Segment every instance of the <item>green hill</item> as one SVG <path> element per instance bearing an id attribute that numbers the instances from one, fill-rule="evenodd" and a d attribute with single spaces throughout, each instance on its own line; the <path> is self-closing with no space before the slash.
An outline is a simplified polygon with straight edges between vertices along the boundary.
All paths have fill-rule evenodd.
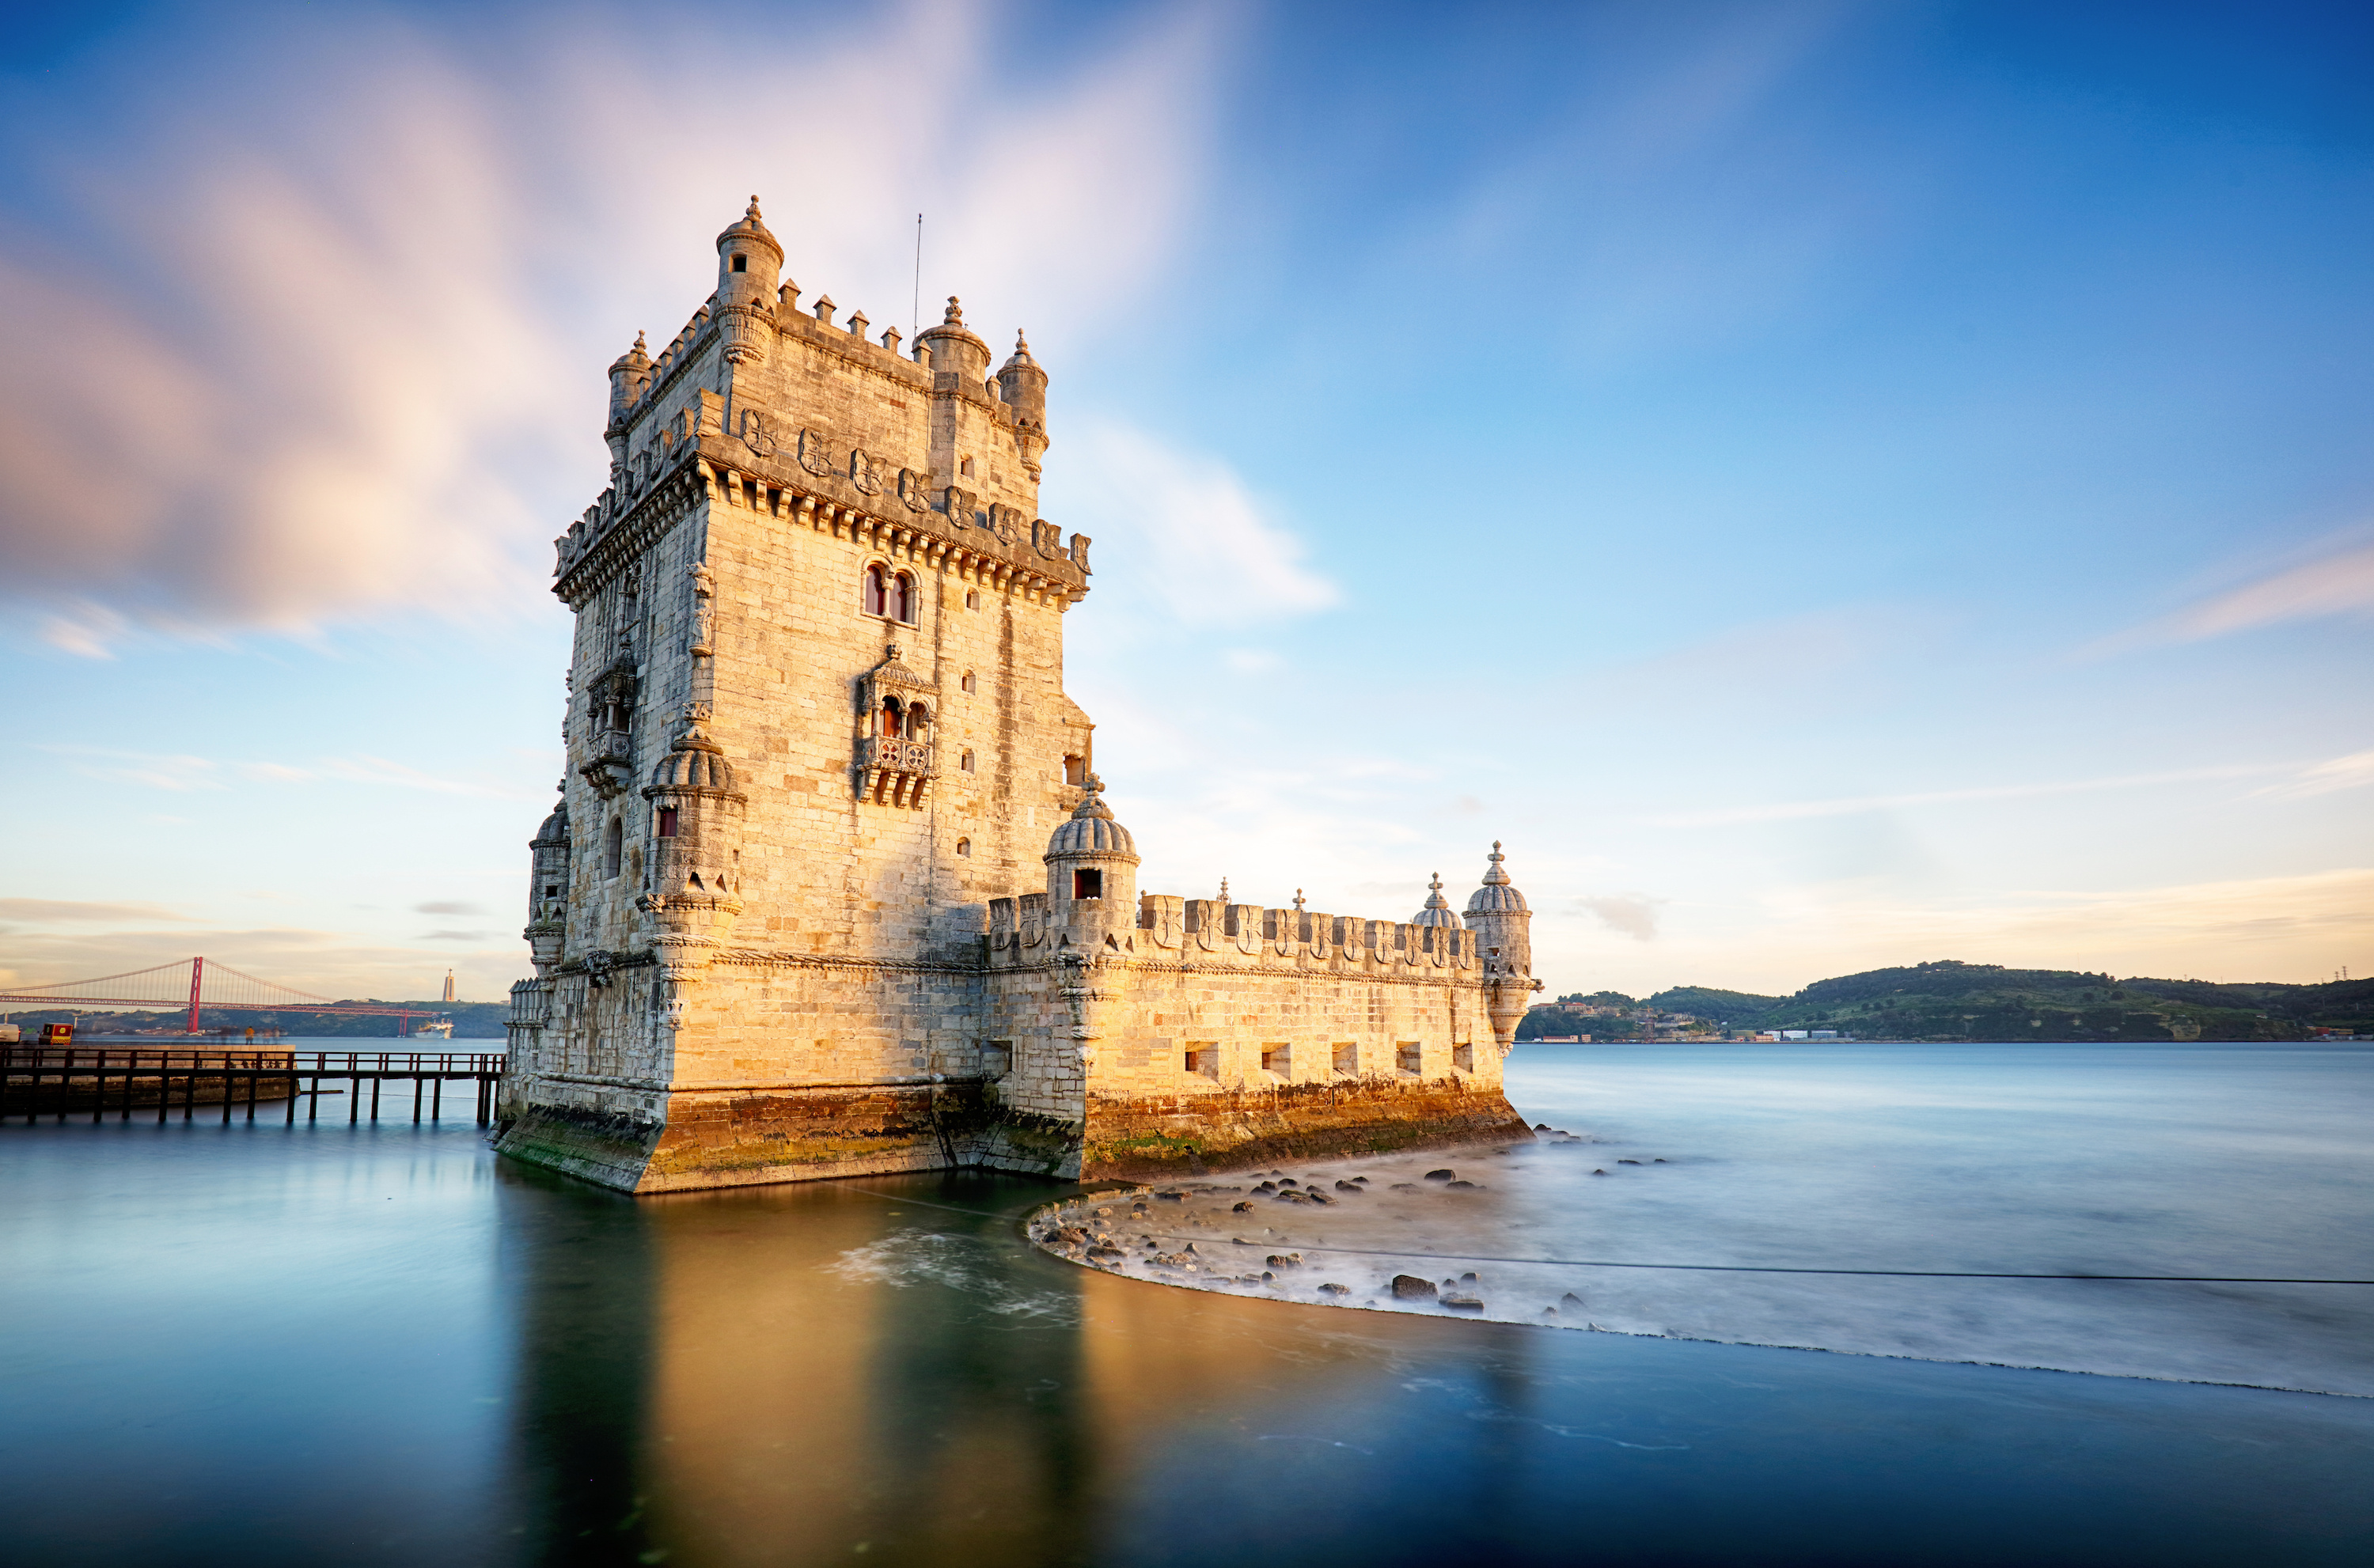
<path id="1" fill-rule="evenodd" d="M 1668 989 L 1639 1001 L 1609 992 L 1570 997 L 1532 1010 L 1518 1030 L 1520 1039 L 1562 1035 L 1638 1037 L 1675 1015 L 1688 1015 L 1727 1033 L 1796 1028 L 1833 1029 L 1867 1040 L 2295 1040 L 2311 1037 L 2319 1028 L 2374 1035 L 2374 979 L 2301 985 L 2275 983 L 2222 984 L 1938 961 L 1821 980 L 1784 998 L 1690 986 Z"/>

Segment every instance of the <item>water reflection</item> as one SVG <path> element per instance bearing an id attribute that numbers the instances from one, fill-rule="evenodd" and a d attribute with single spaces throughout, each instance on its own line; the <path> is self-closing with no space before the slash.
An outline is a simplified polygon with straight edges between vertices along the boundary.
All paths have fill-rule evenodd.
<path id="1" fill-rule="evenodd" d="M 107 1126 L 0 1135 L 0 1533 L 13 1563 L 636 1563 L 1330 1564 L 1627 1562 L 2361 1562 L 2374 1546 L 2374 1402 L 1744 1348 L 1323 1309 L 1179 1290 L 1084 1271 L 1030 1248 L 1015 1219 L 1054 1189 L 999 1179 L 917 1177 L 633 1201 L 490 1158 L 467 1129 Z"/>

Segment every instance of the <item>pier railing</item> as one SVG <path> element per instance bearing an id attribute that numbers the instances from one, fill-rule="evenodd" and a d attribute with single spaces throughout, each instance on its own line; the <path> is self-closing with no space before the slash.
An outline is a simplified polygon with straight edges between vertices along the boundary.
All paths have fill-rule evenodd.
<path id="1" fill-rule="evenodd" d="M 503 1053 L 402 1050 L 299 1050 L 209 1045 L 147 1046 L 92 1043 L 76 1045 L 0 1044 L 0 1125 L 21 1114 L 29 1123 L 53 1112 L 60 1122 L 87 1109 L 97 1122 L 112 1109 L 127 1121 L 135 1104 L 144 1109 L 154 1103 L 160 1123 L 178 1096 L 184 1121 L 192 1118 L 197 1103 L 221 1104 L 224 1123 L 241 1094 L 251 1122 L 259 1099 L 287 1099 L 286 1121 L 293 1123 L 299 1099 L 308 1101 L 307 1120 L 316 1120 L 323 1094 L 347 1094 L 350 1124 L 363 1118 L 364 1085 L 369 1084 L 370 1120 L 378 1120 L 382 1086 L 389 1079 L 414 1083 L 413 1121 L 440 1119 L 443 1082 L 458 1079 L 476 1082 L 476 1119 L 483 1126 L 491 1119 L 495 1089 L 507 1059 Z M 323 1080 L 346 1082 L 345 1090 L 323 1088 Z"/>

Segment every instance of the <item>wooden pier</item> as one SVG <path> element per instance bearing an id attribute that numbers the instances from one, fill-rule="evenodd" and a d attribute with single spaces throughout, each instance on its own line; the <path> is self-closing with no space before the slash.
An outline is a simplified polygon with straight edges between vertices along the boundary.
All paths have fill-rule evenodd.
<path id="1" fill-rule="evenodd" d="M 182 1120 L 192 1120 L 202 1097 L 210 1109 L 219 1099 L 222 1123 L 230 1122 L 235 1106 L 243 1104 L 245 1119 L 253 1122 L 259 1099 L 286 1101 L 284 1122 L 294 1124 L 299 1100 L 306 1101 L 306 1120 L 317 1121 L 323 1082 L 345 1082 L 350 1126 L 363 1120 L 366 1084 L 370 1122 L 379 1120 L 382 1086 L 391 1081 L 413 1085 L 412 1122 L 441 1118 L 442 1086 L 448 1081 L 475 1082 L 475 1118 L 481 1127 L 492 1121 L 495 1088 L 506 1063 L 503 1053 L 244 1049 L 215 1046 L 139 1047 L 102 1044 L 56 1046 L 0 1044 L 0 1126 L 21 1115 L 29 1126 L 51 1113 L 60 1124 L 88 1109 L 94 1124 L 114 1110 L 123 1121 L 153 1103 L 161 1124 L 178 1101 Z"/>

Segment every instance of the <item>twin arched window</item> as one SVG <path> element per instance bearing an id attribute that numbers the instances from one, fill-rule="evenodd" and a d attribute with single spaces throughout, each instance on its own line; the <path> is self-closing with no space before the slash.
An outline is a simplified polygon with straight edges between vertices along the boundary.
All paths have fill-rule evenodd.
<path id="1" fill-rule="evenodd" d="M 860 600 L 864 613 L 908 624 L 915 623 L 918 597 L 914 579 L 906 572 L 889 570 L 879 565 L 869 565 L 865 569 Z"/>
<path id="2" fill-rule="evenodd" d="M 928 709 L 921 701 L 903 706 L 895 696 L 885 698 L 877 718 L 878 733 L 885 738 L 905 738 L 919 742 L 928 740 L 931 720 Z"/>

